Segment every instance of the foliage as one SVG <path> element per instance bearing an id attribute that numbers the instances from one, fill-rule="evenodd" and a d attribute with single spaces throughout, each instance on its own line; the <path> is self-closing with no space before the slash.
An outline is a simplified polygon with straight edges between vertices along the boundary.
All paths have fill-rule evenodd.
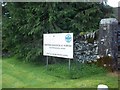
<path id="1" fill-rule="evenodd" d="M 2 15 L 3 19 L 3 34 L 2 38 L 3 48 L 2 47 L 3 52 L 7 52 L 9 51 L 21 58 L 24 58 L 24 60 L 29 61 L 33 61 L 38 59 L 41 57 L 42 59 L 43 38 L 43 34 L 49 32 L 47 33 L 62 32 L 73 32 L 76 37 L 77 34 L 78 36 L 80 32 L 93 31 L 94 31 L 99 28 L 99 23 L 100 19 L 106 17 L 107 14 L 109 18 L 108 12 L 109 13 L 111 13 L 110 8 L 105 8 L 109 6 L 104 6 L 104 5 L 97 2 L 90 3 L 89 1 L 88 3 L 82 2 L 81 3 L 75 2 L 56 2 L 52 3 L 48 2 L 40 2 L 36 3 L 24 2 L 19 3 L 17 2 L 9 2 L 4 6 L 2 7 L 3 11 Z"/>

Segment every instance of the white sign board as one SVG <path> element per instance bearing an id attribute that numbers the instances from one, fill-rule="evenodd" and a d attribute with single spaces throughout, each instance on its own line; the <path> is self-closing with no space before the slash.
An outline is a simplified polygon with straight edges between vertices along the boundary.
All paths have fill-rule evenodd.
<path id="1" fill-rule="evenodd" d="M 43 34 L 43 55 L 46 56 L 50 56 L 59 57 L 68 58 L 72 59 L 73 57 L 73 33 L 56 33 L 52 34 Z"/>

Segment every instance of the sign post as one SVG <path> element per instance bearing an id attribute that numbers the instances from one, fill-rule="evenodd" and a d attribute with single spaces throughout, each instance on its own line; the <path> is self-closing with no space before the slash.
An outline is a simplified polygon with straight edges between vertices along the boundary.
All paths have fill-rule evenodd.
<path id="1" fill-rule="evenodd" d="M 51 33 L 53 34 L 49 33 L 47 34 L 43 34 L 43 55 L 46 56 L 47 56 L 46 61 L 46 67 L 48 67 L 48 56 L 59 57 L 64 58 L 68 58 L 69 60 L 69 71 L 70 69 L 70 64 L 71 64 L 70 60 L 73 59 L 73 33 Z"/>
<path id="2" fill-rule="evenodd" d="M 48 70 L 48 63 L 49 65 L 48 57 L 47 55 L 46 60 L 46 67 Z"/>
<path id="3" fill-rule="evenodd" d="M 69 58 L 69 71 L 71 68 L 71 60 Z"/>

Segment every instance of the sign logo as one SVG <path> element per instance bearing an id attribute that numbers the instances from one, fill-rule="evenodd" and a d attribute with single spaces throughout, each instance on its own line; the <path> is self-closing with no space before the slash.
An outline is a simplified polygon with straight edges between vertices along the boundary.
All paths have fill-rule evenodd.
<path id="1" fill-rule="evenodd" d="M 68 33 L 65 37 L 65 41 L 68 43 L 70 43 L 72 39 L 71 35 L 69 34 Z"/>

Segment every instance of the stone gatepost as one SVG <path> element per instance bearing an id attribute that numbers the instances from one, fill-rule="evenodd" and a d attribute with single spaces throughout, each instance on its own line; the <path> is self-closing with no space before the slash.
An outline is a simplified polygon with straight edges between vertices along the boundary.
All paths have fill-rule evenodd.
<path id="1" fill-rule="evenodd" d="M 113 61 L 116 62 L 118 53 L 118 49 L 117 36 L 118 23 L 117 19 L 113 18 L 104 18 L 106 19 L 102 19 L 100 22 L 99 34 L 98 43 L 99 41 L 98 46 L 98 53 L 100 57 L 104 57 L 108 56 L 112 57 Z"/>

